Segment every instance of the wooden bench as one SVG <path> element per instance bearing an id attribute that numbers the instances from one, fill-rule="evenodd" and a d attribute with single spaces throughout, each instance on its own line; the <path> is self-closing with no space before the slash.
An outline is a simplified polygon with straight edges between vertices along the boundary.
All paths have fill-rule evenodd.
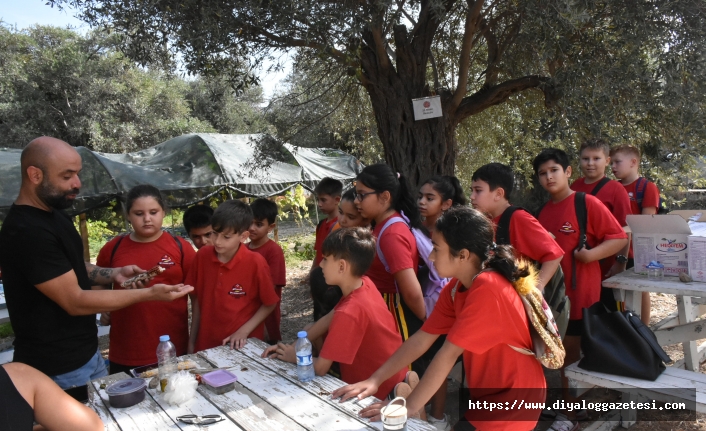
<path id="1" fill-rule="evenodd" d="M 579 368 L 575 362 L 565 369 L 565 373 L 569 380 L 570 389 L 582 388 L 586 384 L 618 390 L 623 390 L 623 402 L 644 402 L 644 400 L 638 400 L 638 396 L 659 402 L 685 402 L 687 407 L 701 413 L 706 413 L 706 374 L 695 372 L 669 366 L 655 381 L 650 381 L 584 370 Z M 618 425 L 627 428 L 635 423 L 637 411 L 628 409 L 606 415 L 596 427 L 586 428 L 591 430 L 610 429 Z"/>

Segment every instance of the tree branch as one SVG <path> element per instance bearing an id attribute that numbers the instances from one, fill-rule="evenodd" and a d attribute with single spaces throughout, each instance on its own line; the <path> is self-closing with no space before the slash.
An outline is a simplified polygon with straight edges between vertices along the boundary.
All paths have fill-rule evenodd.
<path id="1" fill-rule="evenodd" d="M 489 88 L 484 88 L 469 96 L 464 98 L 456 111 L 456 119 L 458 121 L 481 112 L 490 107 L 504 102 L 514 94 L 528 89 L 535 88 L 542 90 L 545 94 L 545 101 L 549 104 L 552 93 L 546 85 L 550 80 L 550 78 L 537 75 L 532 75 L 510 80 Z"/>
<path id="2" fill-rule="evenodd" d="M 467 90 L 469 69 L 470 69 L 470 53 L 473 46 L 473 36 L 476 30 L 480 14 L 484 1 L 482 0 L 475 0 L 471 5 L 469 1 L 469 9 L 467 13 L 466 18 L 463 40 L 461 48 L 457 87 L 449 104 L 449 111 L 453 111 L 460 105 Z"/>

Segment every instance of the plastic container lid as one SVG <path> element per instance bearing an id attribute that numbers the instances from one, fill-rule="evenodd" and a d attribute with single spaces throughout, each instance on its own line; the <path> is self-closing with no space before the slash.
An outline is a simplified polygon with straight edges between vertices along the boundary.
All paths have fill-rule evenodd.
<path id="1" fill-rule="evenodd" d="M 299 331 L 297 335 L 300 338 L 306 338 L 307 336 L 307 332 L 305 331 Z"/>
<path id="2" fill-rule="evenodd" d="M 202 375 L 202 381 L 209 385 L 213 387 L 219 387 L 234 383 L 237 379 L 236 375 L 226 370 L 218 370 Z"/>
<path id="3" fill-rule="evenodd" d="M 124 395 L 140 391 L 145 389 L 147 385 L 146 380 L 139 378 L 131 378 L 129 379 L 121 380 L 113 383 L 106 387 L 106 393 L 110 396 L 117 396 Z"/>
<path id="4" fill-rule="evenodd" d="M 664 265 L 657 261 L 650 261 L 650 262 L 646 267 L 646 268 L 651 269 L 663 269 L 664 267 Z"/>
<path id="5" fill-rule="evenodd" d="M 170 341 L 170 339 L 169 335 L 163 335 L 159 337 L 160 342 L 163 342 Z"/>

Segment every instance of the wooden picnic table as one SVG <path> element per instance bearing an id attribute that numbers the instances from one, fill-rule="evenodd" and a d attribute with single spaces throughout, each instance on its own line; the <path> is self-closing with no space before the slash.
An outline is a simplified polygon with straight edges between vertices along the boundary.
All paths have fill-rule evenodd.
<path id="1" fill-rule="evenodd" d="M 267 345 L 258 339 L 249 339 L 247 345 L 240 350 L 231 350 L 227 347 L 218 347 L 183 357 L 192 360 L 204 368 L 225 368 L 234 373 L 238 378 L 233 391 L 218 395 L 200 385 L 195 397 L 179 406 L 169 405 L 155 389 L 148 389 L 145 400 L 130 408 L 111 408 L 106 392 L 99 386 L 130 377 L 125 372 L 94 380 L 89 385 L 89 406 L 95 410 L 104 422 L 106 431 L 157 430 L 193 430 L 206 429 L 213 430 L 282 431 L 383 430 L 380 422 L 371 423 L 357 416 L 361 409 L 377 400 L 373 396 L 364 400 L 341 403 L 331 398 L 330 393 L 346 383 L 329 375 L 317 377 L 311 382 L 302 383 L 296 379 L 296 365 L 273 359 L 264 359 L 259 356 Z M 180 422 L 175 418 L 189 414 L 202 415 L 219 414 L 226 420 L 201 427 Z M 409 419 L 407 425 L 409 431 L 435 431 L 433 426 L 421 420 Z"/>
<path id="2" fill-rule="evenodd" d="M 627 308 L 640 313 L 642 298 L 641 292 L 652 292 L 676 295 L 677 305 L 677 311 L 652 327 L 660 345 L 664 346 L 678 343 L 682 343 L 684 354 L 684 359 L 676 362 L 673 366 L 693 371 L 698 371 L 700 365 L 706 358 L 706 342 L 697 347 L 695 340 L 706 338 L 706 321 L 696 320 L 706 312 L 706 283 L 699 282 L 683 283 L 676 277 L 665 276 L 663 281 L 648 280 L 646 275 L 637 274 L 630 269 L 603 281 L 603 286 L 621 290 Z"/>

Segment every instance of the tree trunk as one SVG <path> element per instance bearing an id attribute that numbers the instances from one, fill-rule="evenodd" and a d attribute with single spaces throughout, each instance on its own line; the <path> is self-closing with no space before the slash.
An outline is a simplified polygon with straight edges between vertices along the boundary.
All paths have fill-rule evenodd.
<path id="1" fill-rule="evenodd" d="M 426 67 L 428 55 L 418 52 L 406 42 L 406 34 L 401 34 L 402 30 L 396 29 L 397 48 L 394 68 L 390 62 L 384 64 L 388 58 L 381 59 L 380 54 L 368 47 L 362 49 L 361 62 L 363 73 L 362 83 L 369 94 L 378 129 L 378 135 L 383 145 L 386 162 L 394 169 L 407 177 L 411 187 L 418 187 L 432 175 L 454 175 L 457 147 L 455 136 L 456 127 L 459 123 L 443 109 L 451 97 L 450 93 L 441 94 L 442 108 L 442 117 L 415 121 L 412 99 L 432 95 L 426 82 Z"/>

